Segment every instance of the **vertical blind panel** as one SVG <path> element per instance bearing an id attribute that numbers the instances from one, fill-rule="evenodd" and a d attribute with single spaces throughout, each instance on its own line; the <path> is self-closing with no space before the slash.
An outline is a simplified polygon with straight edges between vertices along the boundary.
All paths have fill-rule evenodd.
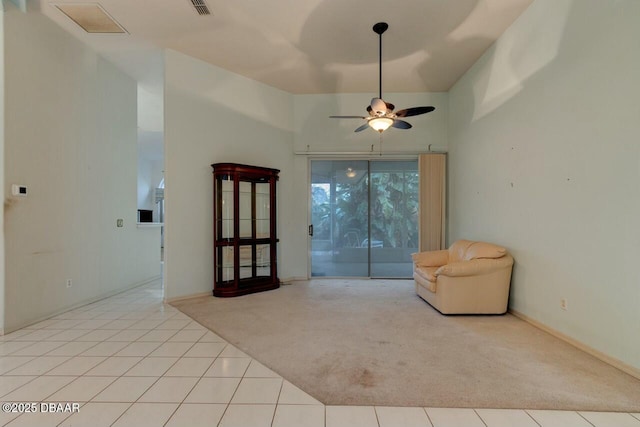
<path id="1" fill-rule="evenodd" d="M 445 217 L 446 195 L 446 154 L 420 154 L 419 159 L 420 187 L 420 251 L 424 251 L 445 249 Z"/>

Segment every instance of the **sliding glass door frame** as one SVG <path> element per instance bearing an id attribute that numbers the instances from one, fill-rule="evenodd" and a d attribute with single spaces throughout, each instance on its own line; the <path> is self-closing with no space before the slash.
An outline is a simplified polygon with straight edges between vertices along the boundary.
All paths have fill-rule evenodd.
<path id="1" fill-rule="evenodd" d="M 373 186 L 371 184 L 372 162 L 415 161 L 417 170 L 418 155 L 401 155 L 381 157 L 377 155 L 371 156 L 310 156 L 307 161 L 307 175 L 308 218 L 309 232 L 307 236 L 308 242 L 307 249 L 307 277 L 315 279 L 325 277 L 323 276 L 313 276 L 313 258 L 312 253 L 313 237 L 311 234 L 311 230 L 314 225 L 313 220 L 313 201 L 311 188 L 313 183 L 312 173 L 313 173 L 312 163 L 316 161 L 345 161 L 352 162 L 367 161 L 366 173 L 367 183 L 367 239 L 367 261 L 366 276 L 325 276 L 328 278 L 344 278 L 361 279 L 384 278 L 384 276 L 372 275 L 372 248 L 374 239 L 372 237 L 372 211 L 371 207 Z M 335 197 L 335 188 L 331 188 L 329 197 L 333 200 Z M 334 220 L 331 220 L 331 232 L 333 233 Z M 419 220 L 415 225 L 419 228 Z"/>

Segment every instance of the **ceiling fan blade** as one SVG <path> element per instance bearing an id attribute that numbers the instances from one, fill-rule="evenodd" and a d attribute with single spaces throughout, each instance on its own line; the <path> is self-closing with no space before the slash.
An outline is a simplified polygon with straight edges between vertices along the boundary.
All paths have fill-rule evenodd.
<path id="1" fill-rule="evenodd" d="M 412 125 L 404 120 L 394 119 L 394 120 L 391 126 L 395 128 L 402 129 L 408 129 L 412 128 Z"/>
<path id="2" fill-rule="evenodd" d="M 399 117 L 406 117 L 419 115 L 431 112 L 435 110 L 435 108 L 431 106 L 424 106 L 420 107 L 417 107 L 409 108 L 396 112 L 396 116 Z"/>
<path id="3" fill-rule="evenodd" d="M 387 108 L 387 112 L 390 113 L 394 110 L 395 106 L 396 105 L 386 102 L 385 103 Z"/>
<path id="4" fill-rule="evenodd" d="M 357 119 L 366 119 L 366 117 L 362 116 L 358 116 L 352 115 L 354 116 L 329 116 L 329 118 L 340 118 Z"/>
<path id="5" fill-rule="evenodd" d="M 355 129 L 354 133 L 355 132 L 360 132 L 368 128 L 369 127 L 368 122 Z"/>
<path id="6" fill-rule="evenodd" d="M 368 106 L 367 107 L 367 112 L 368 112 L 370 116 L 375 116 L 375 114 L 372 109 L 370 105 Z"/>

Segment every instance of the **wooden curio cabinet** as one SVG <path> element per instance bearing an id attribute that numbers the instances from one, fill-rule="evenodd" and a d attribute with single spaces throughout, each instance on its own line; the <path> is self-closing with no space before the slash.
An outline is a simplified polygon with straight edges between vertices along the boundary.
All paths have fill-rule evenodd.
<path id="1" fill-rule="evenodd" d="M 229 297 L 278 288 L 280 283 L 277 274 L 276 196 L 276 183 L 280 170 L 230 163 L 212 164 L 214 185 L 214 278 L 213 295 L 219 297 Z"/>

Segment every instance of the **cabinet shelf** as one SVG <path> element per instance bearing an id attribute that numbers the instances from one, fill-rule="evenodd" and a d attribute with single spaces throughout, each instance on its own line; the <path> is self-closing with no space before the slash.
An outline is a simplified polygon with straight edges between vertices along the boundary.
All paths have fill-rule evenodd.
<path id="1" fill-rule="evenodd" d="M 213 296 L 229 297 L 278 288 L 280 283 L 277 274 L 276 200 L 276 184 L 280 170 L 230 163 L 212 164 L 214 183 L 214 277 Z"/>

